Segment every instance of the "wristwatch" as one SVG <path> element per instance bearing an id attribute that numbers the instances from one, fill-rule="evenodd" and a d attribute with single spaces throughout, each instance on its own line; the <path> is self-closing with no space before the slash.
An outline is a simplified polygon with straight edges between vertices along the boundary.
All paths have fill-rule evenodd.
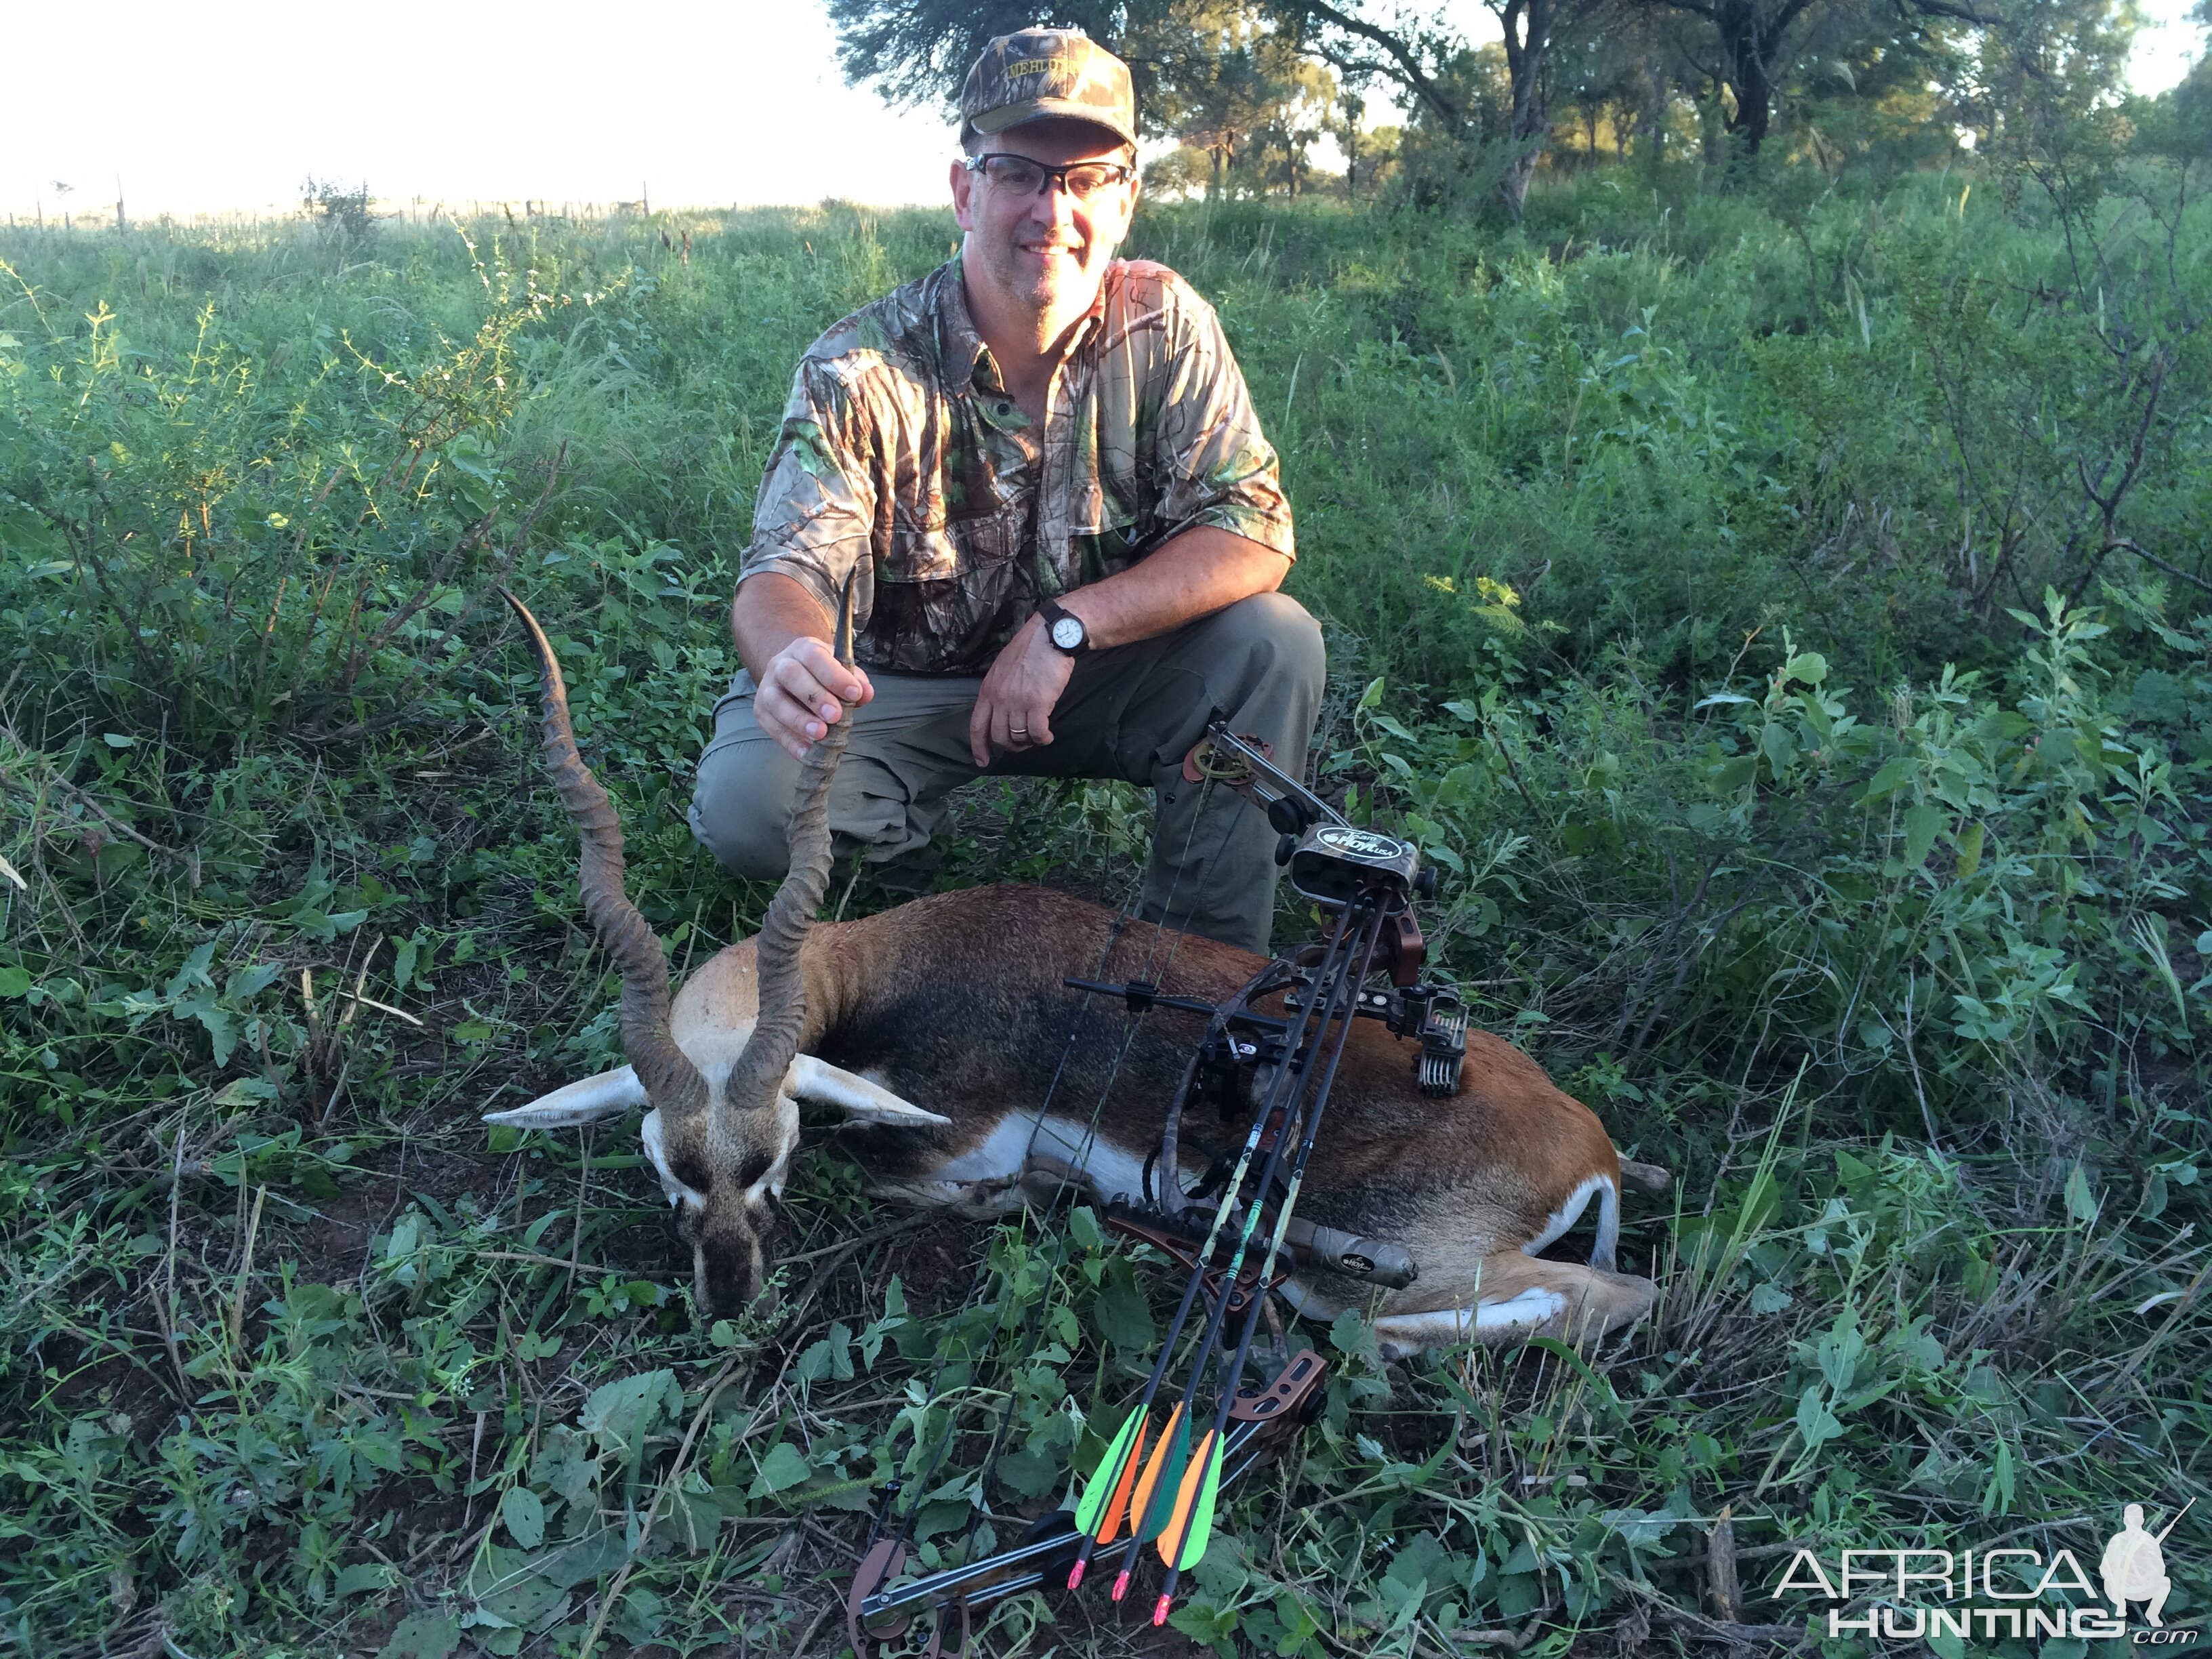
<path id="1" fill-rule="evenodd" d="M 1083 622 L 1053 599 L 1046 599 L 1040 603 L 1039 612 L 1046 619 L 1048 640 L 1054 648 L 1071 657 L 1079 655 L 1091 648 L 1091 641 Z"/>

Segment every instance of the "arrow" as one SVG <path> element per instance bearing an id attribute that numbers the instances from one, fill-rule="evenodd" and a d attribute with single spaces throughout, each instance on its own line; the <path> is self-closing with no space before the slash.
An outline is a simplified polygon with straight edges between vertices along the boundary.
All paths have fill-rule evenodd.
<path id="1" fill-rule="evenodd" d="M 1142 1531 L 1144 1537 L 1155 1536 L 1157 1529 L 1150 1519 L 1154 1492 L 1176 1490 L 1182 1480 L 1190 1455 L 1190 1428 L 1182 1406 L 1179 1402 L 1173 1411 L 1155 1454 L 1135 1486 L 1129 1512 L 1134 1534 L 1138 1516 L 1146 1517 Z"/>
<path id="2" fill-rule="evenodd" d="M 1299 1026 L 1302 1042 L 1308 1021 L 1318 1013 L 1312 1044 L 1316 1051 L 1333 1022 L 1341 1021 L 1316 1106 L 1321 1104 L 1348 1037 L 1354 1013 L 1346 990 L 1355 994 L 1375 951 L 1382 921 L 1380 909 L 1362 926 L 1361 974 L 1351 975 L 1352 951 L 1345 948 L 1345 933 L 1352 914 L 1349 907 L 1340 912 L 1324 957 L 1315 975 L 1315 990 L 1305 1000 Z M 1213 1306 L 1195 1351 L 1200 1356 L 1182 1393 L 1178 1409 L 1188 1410 L 1208 1368 L 1205 1359 L 1216 1347 L 1228 1307 L 1230 1291 L 1226 1288 Z M 1243 1337 L 1224 1380 L 1212 1440 L 1218 1443 L 1266 1296 L 1257 1293 L 1251 1298 Z M 1118 1601 L 1127 1589 L 1142 1541 L 1154 1534 L 1150 1507 L 1142 1507 L 1142 1518 L 1127 1546 L 1116 1577 L 1112 1599 Z M 1261 1207 L 1256 1201 L 1250 1206 L 1236 1249 L 1225 1271 L 1225 1285 L 1233 1287 L 1256 1230 Z M 1272 1184 L 1290 1134 L 1286 1132 L 1275 1138 L 1258 1176 L 1258 1189 L 1264 1194 Z M 1299 1168 L 1310 1154 L 1319 1112 L 1310 1112 L 1300 1140 Z M 1269 1109 L 1294 1070 L 1288 1062 L 1282 1066 L 1269 1093 Z M 1218 1492 L 1218 1479 L 1208 1481 L 1200 1477 L 1209 1517 Z M 1304 1096 L 1310 1068 L 1297 1073 L 1297 1086 L 1292 1096 L 1293 1108 Z M 1279 1251 L 1288 1211 L 1279 1212 L 1275 1249 Z M 1156 1623 L 1166 1618 L 1165 1600 L 1156 1609 Z M 1294 1202 L 1295 1188 L 1285 1201 Z"/>
<path id="3" fill-rule="evenodd" d="M 1257 1111 L 1227 1184 L 1173 1319 L 1163 1340 L 1160 1353 L 1134 1413 L 1148 1419 L 1179 1339 L 1194 1306 L 1208 1263 L 1232 1212 L 1255 1152 L 1292 1069 L 1287 1062 L 1280 1067 Z M 1116 1493 L 1142 1453 L 1136 1442 L 1123 1449 L 1119 1437 L 1093 1477 L 1093 1485 L 1113 1480 Z M 1079 1510 L 1079 1529 L 1086 1534 L 1066 1582 L 1071 1591 L 1079 1586 L 1096 1547 L 1111 1540 L 1111 1533 L 1094 1532 L 1083 1524 Z M 1346 918 L 1340 914 L 1322 963 L 1324 969 L 1333 963 L 1340 947 Z M 1126 1587 L 1139 1537 L 1132 1536 L 1131 1554 L 1117 1580 L 1116 1601 Z M 1146 1486 L 1135 1498 L 1135 1512 L 1148 1518 L 1152 1486 Z M 1117 1503 L 1104 1505 L 1094 1519 L 1117 1524 L 1121 1511 Z M 1178 1096 L 1186 1097 L 1197 1067 L 1194 1058 L 1182 1081 Z M 1301 1036 L 1320 999 L 1310 999 L 1300 1020 Z M 1243 1259 L 1243 1243 L 1229 1270 L 1232 1285 Z M 1256 1206 L 1246 1224 L 1243 1239 L 1249 1241 L 1258 1215 Z M 1183 1416 L 1192 1395 L 1187 1389 L 1175 1416 Z M 1271 1172 L 1281 1144 L 1279 1137 L 1269 1157 L 1267 1170 Z M 1116 1467 L 1117 1449 L 1126 1461 Z M 1169 1437 L 1164 1436 L 1161 1444 L 1164 1449 Z M 1115 1470 L 1112 1477 L 1104 1473 L 1109 1468 Z M 1267 1173 L 1262 1172 L 1263 1189 Z"/>
<path id="4" fill-rule="evenodd" d="M 1133 1409 L 1086 1486 L 1076 1511 L 1076 1529 L 1087 1534 L 1101 1530 L 1102 1513 L 1104 1517 L 1104 1528 L 1111 1528 L 1127 1495 L 1127 1473 L 1136 1468 L 1136 1459 L 1141 1458 L 1147 1410 Z"/>
<path id="5" fill-rule="evenodd" d="M 1161 1555 L 1169 1570 L 1152 1616 L 1154 1626 L 1164 1626 L 1181 1572 L 1204 1556 L 1220 1483 L 1219 1447 L 1235 1399 L 1236 1385 L 1246 1363 L 1265 1299 L 1264 1291 L 1253 1297 L 1235 1352 L 1224 1371 L 1214 1423 L 1201 1445 L 1216 1449 L 1194 1490 L 1179 1495 L 1178 1510 L 1188 1515 L 1188 1522 L 1179 1533 L 1170 1526 L 1176 1547 L 1170 1553 L 1164 1537 Z M 1304 1127 L 1264 1262 L 1273 1262 L 1280 1252 L 1317 1138 L 1321 1121 L 1354 1016 L 1347 1005 L 1336 1042 L 1331 1048 Z M 1348 981 L 1354 991 L 1364 981 L 1379 938 L 1382 917 L 1379 908 L 1371 924 L 1364 930 L 1358 968 Z M 1261 1178 L 1263 1190 L 1272 1173 L 1273 1160 Z M 1227 1300 L 1224 1294 L 1215 1323 Z"/>
<path id="6" fill-rule="evenodd" d="M 1135 1503 L 1141 1510 L 1155 1485 L 1167 1469 L 1175 1470 L 1169 1479 L 1179 1479 L 1187 1452 L 1189 1435 L 1179 1406 L 1171 1416 L 1149 1468 L 1143 1468 L 1144 1430 L 1149 1410 L 1142 1407 L 1133 1410 L 1093 1475 L 1076 1512 L 1077 1529 L 1099 1543 L 1112 1541 L 1128 1510 L 1133 1488 Z M 1079 1559 L 1071 1571 L 1069 1589 L 1079 1587 L 1088 1556 Z"/>
<path id="7" fill-rule="evenodd" d="M 1209 1431 L 1191 1460 L 1171 1514 L 1158 1540 L 1157 1548 L 1163 1563 L 1180 1570 L 1193 1565 L 1205 1553 L 1220 1482 L 1224 1449 L 1223 1437 L 1212 1431 Z"/>

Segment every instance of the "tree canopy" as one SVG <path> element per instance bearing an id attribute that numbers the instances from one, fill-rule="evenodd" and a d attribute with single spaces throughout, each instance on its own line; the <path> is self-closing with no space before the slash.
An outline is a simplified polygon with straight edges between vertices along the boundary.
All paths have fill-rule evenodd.
<path id="1" fill-rule="evenodd" d="M 1753 169 L 1776 146 L 1832 173 L 1863 156 L 1897 167 L 1930 163 L 1961 146 L 2006 154 L 2055 122 L 2079 124 L 2117 107 L 2134 14 L 2130 0 L 1484 0 L 1499 27 L 1497 42 L 1476 40 L 1443 18 L 1375 0 L 1057 0 L 1042 10 L 1023 0 L 829 0 L 846 76 L 902 103 L 951 102 L 973 58 L 990 37 L 1037 22 L 1079 27 L 1130 63 L 1145 135 L 1176 143 L 1148 172 L 1154 189 L 1226 196 L 1372 189 L 1393 175 L 1415 201 L 1468 208 L 1491 204 L 1516 218 L 1536 168 L 1631 152 L 1661 160 L 1672 145 L 1736 171 Z M 1379 128 L 1370 118 L 1393 100 L 1407 112 L 1403 125 Z"/>

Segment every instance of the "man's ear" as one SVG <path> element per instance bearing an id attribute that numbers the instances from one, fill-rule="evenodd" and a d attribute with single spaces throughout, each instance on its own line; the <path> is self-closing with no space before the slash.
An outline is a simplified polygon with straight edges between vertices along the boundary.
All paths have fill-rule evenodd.
<path id="1" fill-rule="evenodd" d="M 974 228 L 969 222 L 969 210 L 975 175 L 966 168 L 964 158 L 956 158 L 950 163 L 949 183 L 951 192 L 957 225 L 963 233 Z"/>

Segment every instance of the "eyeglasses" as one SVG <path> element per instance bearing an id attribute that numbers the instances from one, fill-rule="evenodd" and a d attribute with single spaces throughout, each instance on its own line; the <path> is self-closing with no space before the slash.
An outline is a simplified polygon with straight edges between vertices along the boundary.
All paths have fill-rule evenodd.
<path id="1" fill-rule="evenodd" d="M 964 159 L 964 168 L 1021 196 L 1042 193 L 1048 180 L 1056 180 L 1062 191 L 1079 200 L 1087 201 L 1103 190 L 1127 183 L 1135 176 L 1133 167 L 1115 163 L 1085 162 L 1051 167 L 1024 156 L 1006 153 L 989 153 Z"/>

